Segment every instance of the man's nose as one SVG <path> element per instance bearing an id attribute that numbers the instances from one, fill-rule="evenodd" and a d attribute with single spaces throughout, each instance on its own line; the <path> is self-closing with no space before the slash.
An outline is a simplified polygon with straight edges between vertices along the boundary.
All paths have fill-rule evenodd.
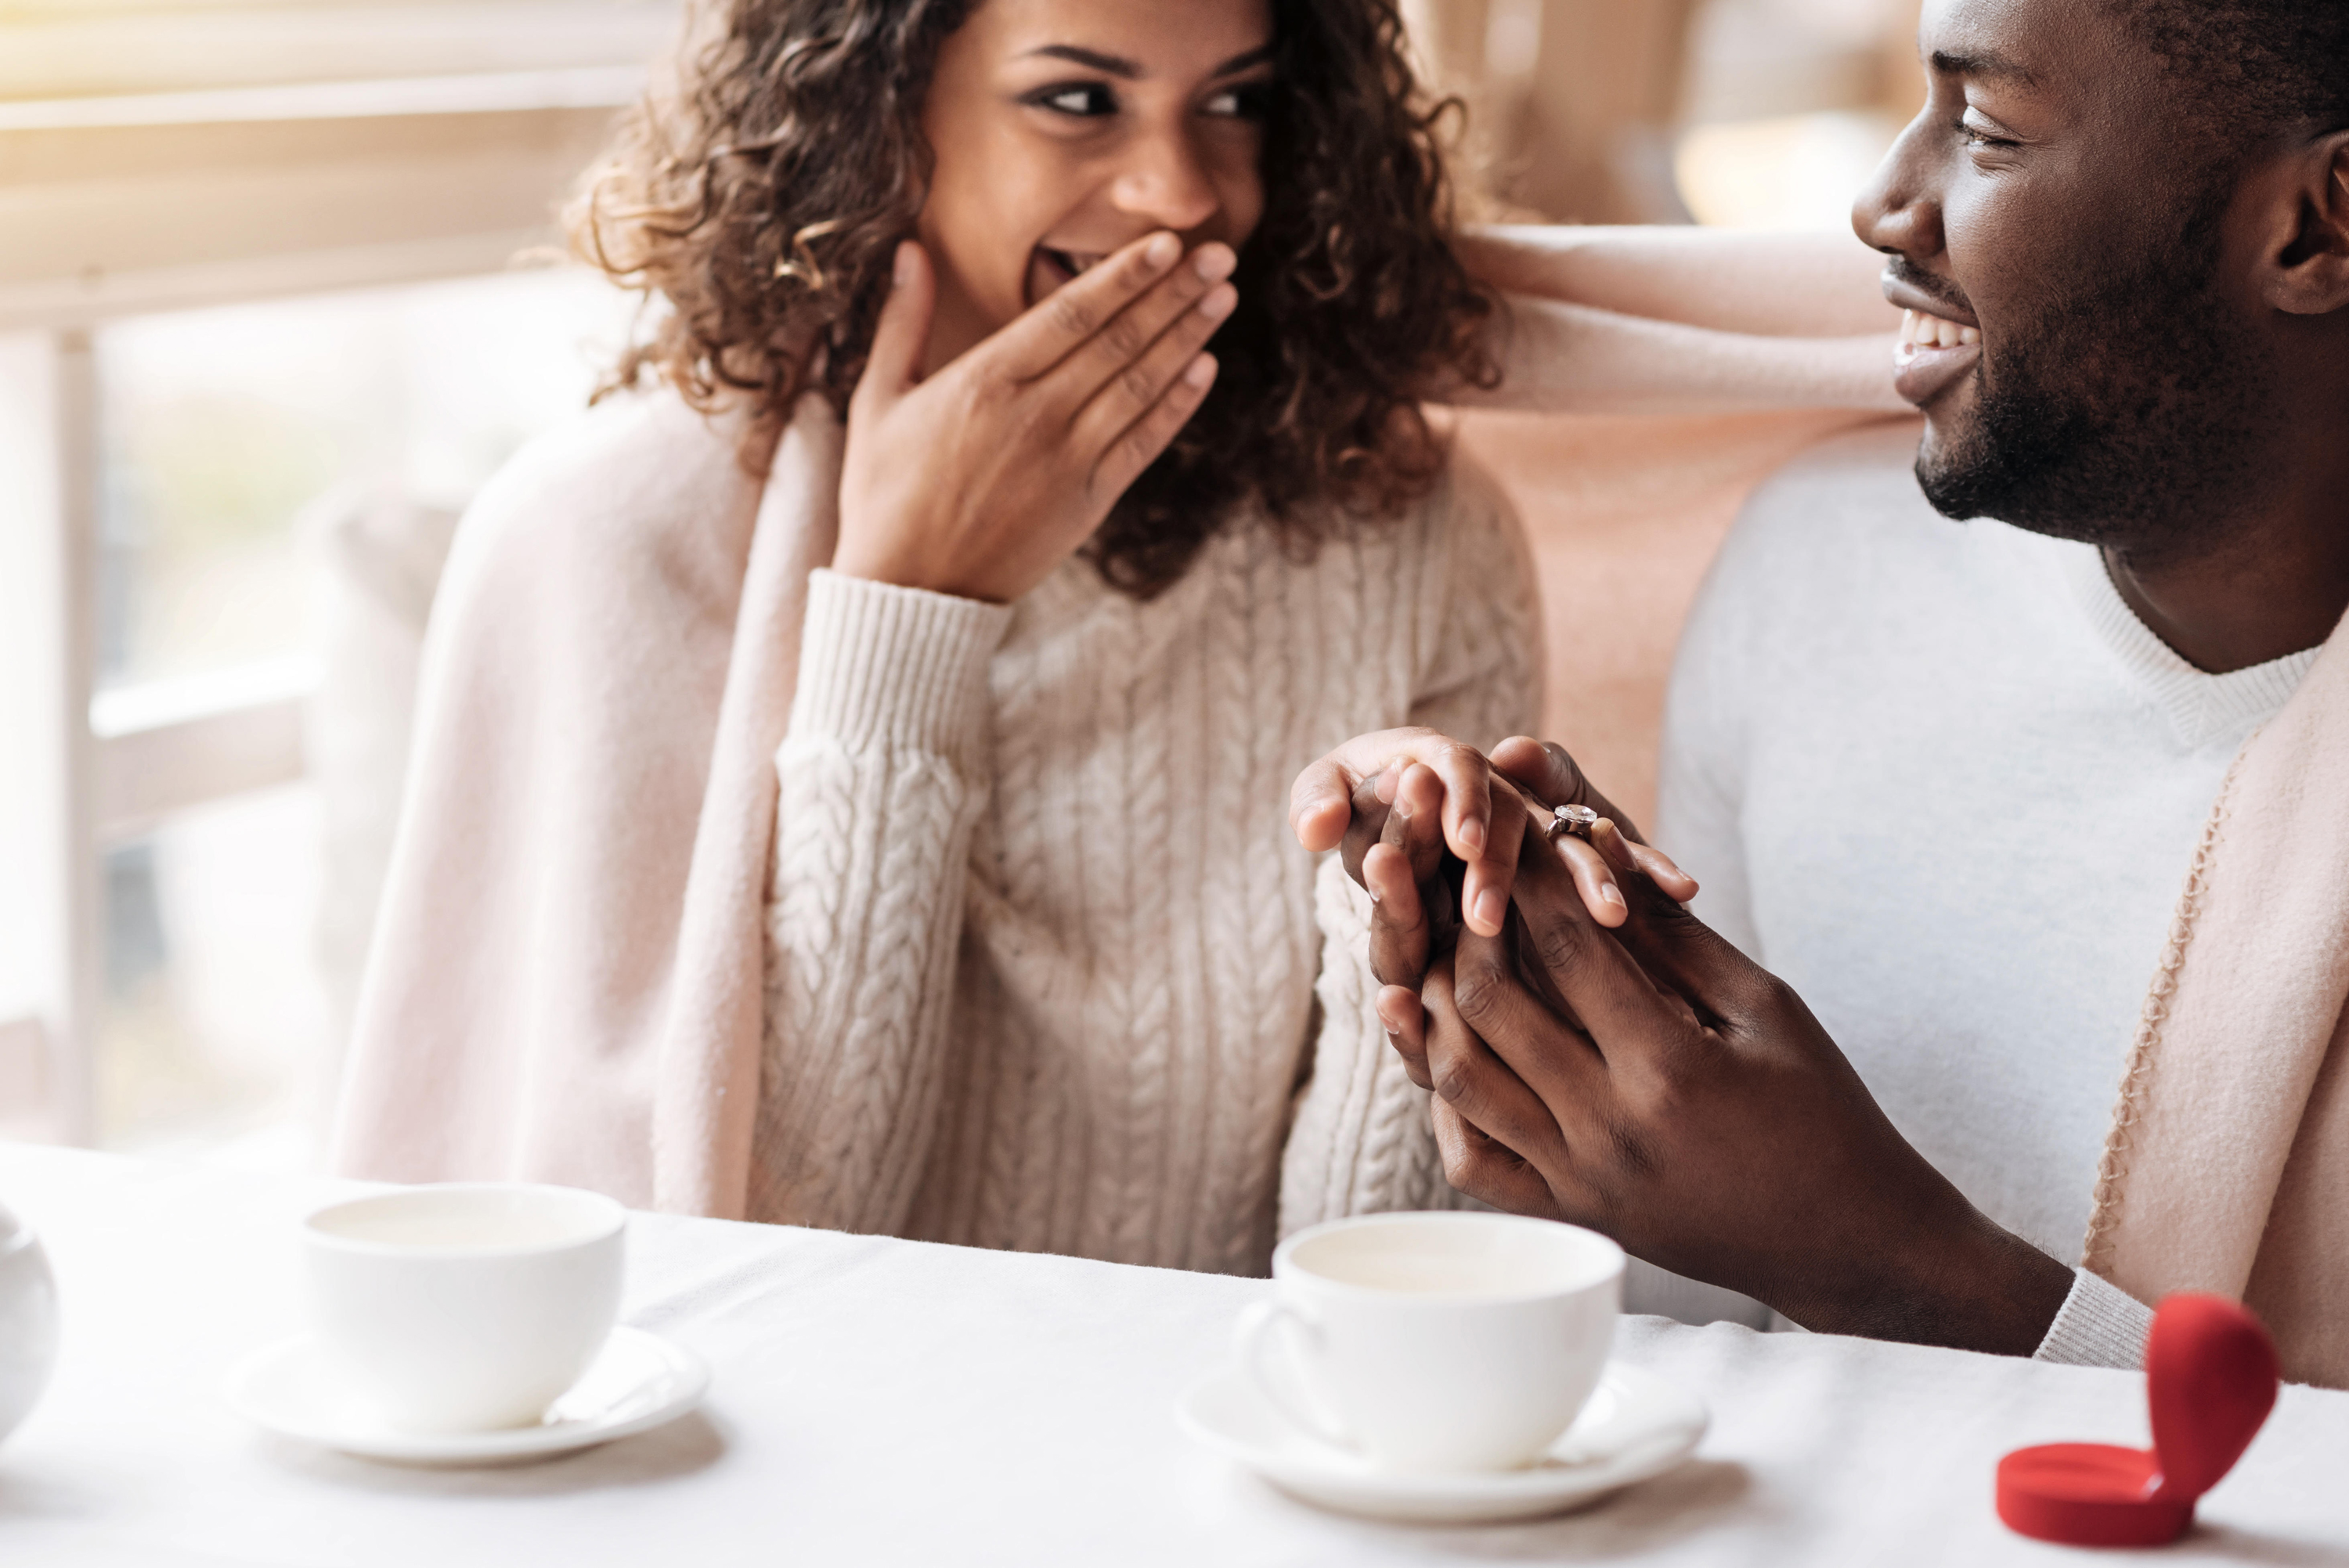
<path id="1" fill-rule="evenodd" d="M 1112 184 L 1112 199 L 1119 210 L 1143 219 L 1154 226 L 1182 233 L 1204 224 L 1220 206 L 1220 197 L 1187 137 L 1174 133 L 1147 136 L 1136 141 Z"/>
<path id="2" fill-rule="evenodd" d="M 1896 140 L 1856 198 L 1852 212 L 1853 230 L 1865 243 L 1880 252 L 1900 254 L 1920 263 L 1941 253 L 1944 243 L 1940 203 L 1920 154 L 1926 117 L 1920 114 Z"/>

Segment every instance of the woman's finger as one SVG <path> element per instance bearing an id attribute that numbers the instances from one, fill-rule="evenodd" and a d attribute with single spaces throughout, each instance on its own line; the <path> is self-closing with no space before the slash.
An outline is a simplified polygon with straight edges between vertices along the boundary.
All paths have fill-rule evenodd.
<path id="1" fill-rule="evenodd" d="M 1511 783 L 1481 771 L 1477 776 L 1485 792 L 1486 818 L 1482 853 L 1462 857 L 1467 862 L 1462 891 L 1462 920 L 1466 927 L 1486 936 L 1497 935 L 1505 921 L 1519 861 L 1527 841 L 1537 839 L 1539 830 L 1528 804 Z"/>
<path id="2" fill-rule="evenodd" d="M 1682 903 L 1695 896 L 1699 885 L 1665 855 L 1646 843 L 1639 829 L 1593 786 L 1573 758 L 1561 747 L 1526 737 L 1511 737 L 1494 748 L 1491 760 L 1495 770 L 1521 787 L 1546 805 L 1571 804 L 1583 806 L 1609 820 L 1630 846 L 1633 861 L 1670 897 Z"/>
<path id="3" fill-rule="evenodd" d="M 1230 247 L 1211 242 L 1199 248 L 1122 310 L 1035 384 L 1077 421 L 1089 415 L 1101 446 L 1137 420 L 1237 306 L 1237 292 L 1227 280 L 1237 263 Z"/>
<path id="4" fill-rule="evenodd" d="M 1089 481 L 1095 498 L 1114 500 L 1159 457 L 1205 399 L 1213 384 L 1219 365 L 1213 355 L 1198 353 L 1143 418 L 1121 433 L 1095 462 Z"/>
<path id="5" fill-rule="evenodd" d="M 1629 903 L 1618 882 L 1619 869 L 1596 841 L 1602 828 L 1618 845 L 1625 842 L 1608 820 L 1602 819 L 1588 841 L 1567 833 L 1549 838 L 1555 856 L 1567 870 L 1594 921 L 1609 929 L 1621 926 L 1630 917 Z"/>
<path id="6" fill-rule="evenodd" d="M 1659 849 L 1636 841 L 1628 841 L 1630 858 L 1641 872 L 1669 897 L 1683 904 L 1694 898 L 1700 890 L 1700 884 Z"/>
<path id="7" fill-rule="evenodd" d="M 865 366 L 851 398 L 851 418 L 872 419 L 917 385 L 935 307 L 935 279 L 925 249 L 916 242 L 901 242 L 894 258 L 891 288 L 878 320 Z"/>
<path id="8" fill-rule="evenodd" d="M 1121 440 L 1146 422 L 1185 371 L 1203 361 L 1214 362 L 1200 351 L 1237 305 L 1237 294 L 1229 284 L 1218 284 L 1105 380 L 1076 413 L 1071 430 L 1075 451 L 1089 456 L 1097 470 Z M 1122 322 L 1143 311 L 1140 304 L 1120 318 Z M 1095 342 L 1104 346 L 1113 334 L 1106 331 Z"/>
<path id="9" fill-rule="evenodd" d="M 1172 232 L 1162 231 L 1131 243 L 1041 300 L 973 351 L 990 367 L 1021 384 L 1044 376 L 1086 345 L 1132 303 L 1164 277 L 1182 256 L 1181 241 Z M 1134 343 L 1136 353 L 1148 339 Z"/>
<path id="10" fill-rule="evenodd" d="M 1350 819 L 1350 797 L 1357 784 L 1413 761 L 1427 763 L 1446 781 L 1446 840 L 1464 861 L 1475 858 L 1460 847 L 1465 828 L 1454 825 L 1474 819 L 1476 841 L 1481 845 L 1489 799 L 1480 783 L 1468 801 L 1451 787 L 1454 776 L 1466 771 L 1481 779 L 1485 767 L 1482 757 L 1440 732 L 1423 727 L 1400 727 L 1355 736 L 1303 770 L 1292 785 L 1289 818 L 1292 830 L 1308 851 L 1318 853 L 1338 845 Z"/>
<path id="11" fill-rule="evenodd" d="M 1437 735 L 1433 741 L 1417 749 L 1413 758 L 1433 770 L 1443 783 L 1444 792 L 1444 820 L 1446 844 L 1472 868 L 1489 851 L 1493 812 L 1490 763 L 1474 747 Z"/>
<path id="12" fill-rule="evenodd" d="M 1425 765 L 1414 762 L 1407 764 L 1398 772 L 1381 775 L 1390 791 L 1391 807 L 1381 838 L 1406 855 L 1412 878 L 1423 884 L 1436 875 L 1442 865 L 1445 848 L 1441 814 L 1445 796 L 1439 776 Z"/>

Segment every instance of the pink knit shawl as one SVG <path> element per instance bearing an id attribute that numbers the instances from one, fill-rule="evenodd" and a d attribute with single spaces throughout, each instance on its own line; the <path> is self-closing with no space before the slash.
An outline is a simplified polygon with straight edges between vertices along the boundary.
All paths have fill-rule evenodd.
<path id="1" fill-rule="evenodd" d="M 2248 742 L 2230 770 L 2199 844 L 2130 1057 L 2100 1176 L 2084 1263 L 2147 1303 L 2182 1288 L 2243 1298 L 2274 1331 L 2289 1378 L 2349 1387 L 2349 639 L 2345 619 L 2283 710 Z"/>
<path id="2" fill-rule="evenodd" d="M 740 419 L 705 420 L 671 397 L 630 397 L 528 450 L 492 482 L 468 514 L 436 600 L 421 678 L 416 750 L 343 1086 L 334 1162 L 347 1173 L 387 1180 L 516 1179 L 590 1186 L 636 1206 L 736 1218 L 744 1212 L 763 1019 L 763 914 L 778 791 L 772 759 L 789 719 L 808 577 L 833 552 L 841 431 L 819 398 L 804 399 L 762 483 L 740 459 Z"/>

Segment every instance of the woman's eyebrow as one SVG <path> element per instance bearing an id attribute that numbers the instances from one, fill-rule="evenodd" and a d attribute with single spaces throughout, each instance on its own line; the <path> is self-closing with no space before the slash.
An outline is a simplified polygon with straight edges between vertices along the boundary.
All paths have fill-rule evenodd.
<path id="1" fill-rule="evenodd" d="M 1137 80 L 1146 73 L 1136 61 L 1074 45 L 1048 45 L 1028 51 L 1024 57 L 1049 57 L 1061 59 L 1123 79 Z M 1243 71 L 1271 58 L 1275 49 L 1268 44 L 1230 58 L 1215 68 L 1210 78 L 1218 78 Z"/>
<path id="2" fill-rule="evenodd" d="M 1124 79 L 1139 79 L 1143 74 L 1142 67 L 1134 61 L 1072 45 L 1049 45 L 1028 51 L 1026 57 L 1050 57 L 1062 59 Z"/>

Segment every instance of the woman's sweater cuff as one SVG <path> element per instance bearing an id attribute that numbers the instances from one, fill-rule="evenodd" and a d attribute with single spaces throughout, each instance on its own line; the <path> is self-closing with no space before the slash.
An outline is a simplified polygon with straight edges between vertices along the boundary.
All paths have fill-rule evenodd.
<path id="1" fill-rule="evenodd" d="M 2078 1269 L 2071 1290 L 2034 1355 L 2035 1360 L 2133 1370 L 2142 1367 L 2145 1346 L 2153 1317 L 2150 1308 L 2089 1270 Z"/>
<path id="2" fill-rule="evenodd" d="M 851 577 L 821 568 L 812 574 L 789 736 L 795 738 L 825 734 L 853 750 L 874 746 L 901 747 L 958 756 L 984 704 L 988 662 L 1007 630 L 1012 611 L 1007 606 Z"/>

